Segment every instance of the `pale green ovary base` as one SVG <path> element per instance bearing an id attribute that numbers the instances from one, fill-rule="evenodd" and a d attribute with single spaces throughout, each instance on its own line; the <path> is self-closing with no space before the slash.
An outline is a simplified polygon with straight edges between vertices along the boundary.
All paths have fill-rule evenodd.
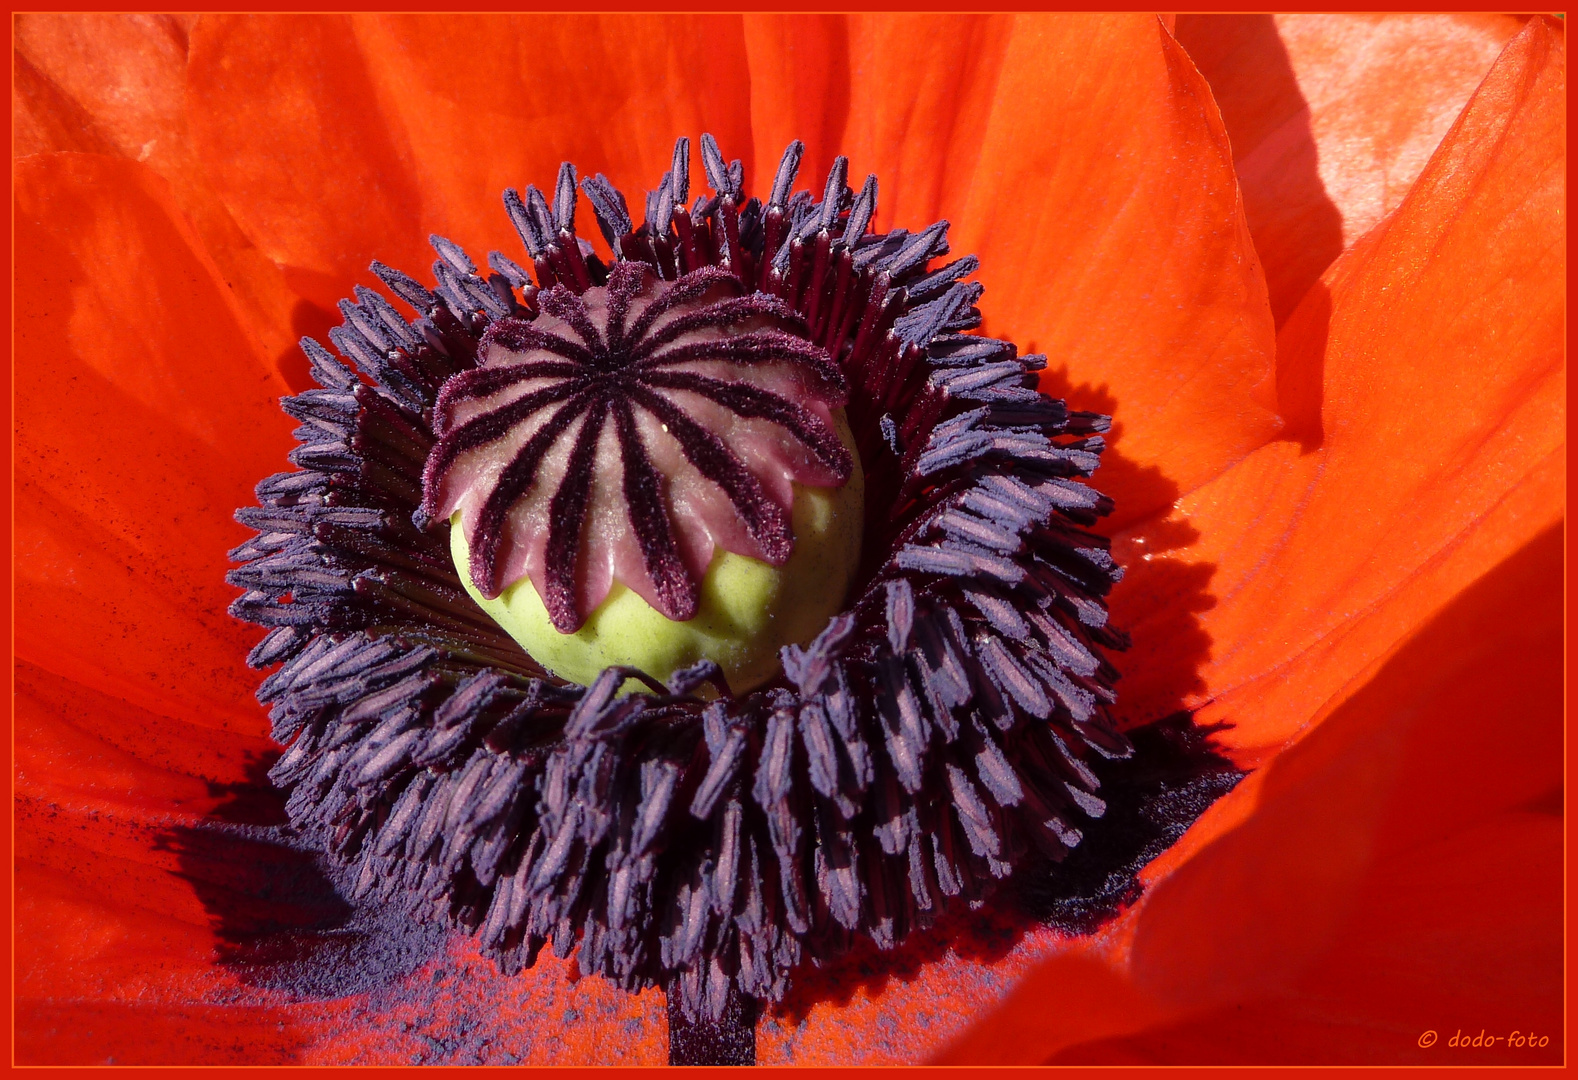
<path id="1" fill-rule="evenodd" d="M 853 476 L 840 489 L 794 485 L 793 552 L 784 567 L 775 568 L 759 560 L 718 549 L 702 581 L 697 616 L 683 623 L 668 620 L 628 587 L 615 580 L 608 596 L 576 633 L 565 635 L 555 629 L 530 578 L 521 578 L 494 600 L 485 599 L 471 582 L 466 541 L 457 514 L 451 521 L 451 554 L 467 593 L 536 660 L 559 677 L 585 685 L 609 665 L 632 665 L 661 680 L 705 657 L 719 663 L 734 693 L 743 693 L 771 679 L 779 672 L 779 650 L 787 644 L 807 644 L 841 608 L 859 560 L 863 521 L 863 476 L 857 456 Z M 640 689 L 633 679 L 623 689 Z"/>

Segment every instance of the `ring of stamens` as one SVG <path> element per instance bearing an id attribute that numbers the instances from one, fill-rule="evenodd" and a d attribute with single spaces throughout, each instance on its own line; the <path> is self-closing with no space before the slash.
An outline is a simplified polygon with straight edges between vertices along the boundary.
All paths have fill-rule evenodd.
<path id="1" fill-rule="evenodd" d="M 552 205 L 534 188 L 505 198 L 537 279 L 498 252 L 485 279 L 457 246 L 436 238 L 435 290 L 376 263 L 379 278 L 419 314 L 407 323 L 377 294 L 361 289 L 330 338 L 360 375 L 315 343 L 303 342 L 320 386 L 284 403 L 302 423 L 291 471 L 259 484 L 259 505 L 237 513 L 258 535 L 235 552 L 236 615 L 270 628 L 248 661 L 277 668 L 259 688 L 286 751 L 271 771 L 296 825 L 348 865 L 355 892 L 472 929 L 505 971 L 519 970 L 548 945 L 627 989 L 665 984 L 687 1015 L 720 1016 L 731 994 L 777 1001 L 797 964 L 840 956 L 858 936 L 887 949 L 958 902 L 979 900 L 1032 857 L 1053 865 L 1081 842 L 1081 825 L 1104 811 L 1090 759 L 1129 752 L 1108 714 L 1116 675 L 1103 654 L 1126 640 L 1107 624 L 1103 597 L 1120 575 L 1101 538 L 1084 531 L 1112 505 L 1083 482 L 1097 465 L 1106 418 L 1071 411 L 1035 391 L 1041 360 L 979 334 L 973 257 L 941 265 L 948 226 L 870 234 L 877 184 L 852 193 L 840 158 L 820 198 L 793 190 L 800 146 L 790 146 L 765 203 L 743 197 L 743 170 L 702 140 L 710 194 L 687 209 L 689 143 L 683 139 L 637 228 L 618 193 L 599 176 L 583 182 L 615 263 L 584 253 L 574 231 L 577 176 L 565 166 Z M 613 270 L 636 261 L 687 296 L 686 276 L 710 267 L 738 281 L 764 319 L 792 311 L 847 384 L 847 414 L 867 479 L 866 545 L 855 597 L 809 646 L 786 650 L 784 677 L 758 691 L 705 703 L 700 688 L 717 675 L 704 664 L 642 694 L 618 695 L 633 670 L 612 668 L 586 689 L 549 678 L 470 602 L 449 564 L 442 531 L 415 527 L 429 451 L 460 428 L 444 428 L 439 390 L 452 377 L 480 396 L 502 379 L 477 362 L 492 340 L 536 347 L 539 316 L 577 319 L 570 297 L 619 283 Z M 552 342 L 549 378 L 598 367 L 592 334 Z M 603 423 L 625 432 L 651 399 L 609 398 Z M 630 325 L 634 363 L 661 355 L 663 327 Z M 626 477 L 639 499 L 650 476 Z"/>

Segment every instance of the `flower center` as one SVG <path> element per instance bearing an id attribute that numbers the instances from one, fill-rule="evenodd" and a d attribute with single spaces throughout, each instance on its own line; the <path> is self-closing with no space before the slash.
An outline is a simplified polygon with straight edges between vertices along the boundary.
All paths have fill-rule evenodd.
<path id="1" fill-rule="evenodd" d="M 380 263 L 373 271 L 419 314 L 409 322 L 375 292 L 359 289 L 330 338 L 361 375 L 306 339 L 319 388 L 286 400 L 301 444 L 237 518 L 259 533 L 235 552 L 236 614 L 271 628 L 248 662 L 277 668 L 259 688 L 286 752 L 270 774 L 290 791 L 291 820 L 348 864 L 357 891 L 474 929 L 505 972 L 529 966 L 546 945 L 630 990 L 664 984 L 682 1017 L 720 1019 L 738 999 L 781 1000 L 795 967 L 840 956 L 858 936 L 887 949 L 955 904 L 982 900 L 1014 869 L 1060 863 L 1106 806 L 1093 760 L 1130 754 L 1109 713 L 1116 673 L 1103 655 L 1126 642 L 1107 622 L 1104 596 L 1122 573 L 1090 526 L 1112 503 L 1083 482 L 1097 465 L 1107 418 L 1071 411 L 1034 389 L 1044 359 L 980 334 L 973 256 L 932 267 L 947 250 L 947 223 L 874 233 L 875 177 L 856 195 L 838 158 L 819 199 L 793 187 L 802 146 L 790 144 L 765 202 L 744 196 L 742 167 L 702 139 L 710 195 L 689 199 L 686 139 L 635 227 L 622 198 L 601 175 L 582 182 L 613 260 L 605 263 L 574 236 L 576 172 L 566 164 L 552 205 L 534 188 L 504 196 L 536 277 L 495 251 L 486 280 L 459 246 L 436 236 L 435 291 Z M 862 560 L 842 610 L 781 650 L 782 678 L 752 693 L 741 675 L 710 702 L 696 692 L 718 672 L 700 663 L 657 683 L 655 658 L 591 654 L 610 665 L 584 688 L 544 677 L 550 644 L 598 633 L 615 605 L 638 602 L 665 628 L 709 625 L 715 596 L 720 618 L 783 627 L 807 595 L 834 605 L 845 590 L 832 571 L 794 569 L 818 544 L 808 523 L 821 501 L 836 504 Z M 493 622 L 514 596 L 540 606 L 530 657 Z M 726 575 L 731 560 L 774 575 L 788 608 L 726 606 L 771 590 Z M 771 633 L 741 631 L 777 671 Z M 653 693 L 619 694 L 636 666 Z M 604 641 L 645 634 L 628 622 Z"/>
<path id="2" fill-rule="evenodd" d="M 807 337 L 805 320 L 778 297 L 751 292 L 725 268 L 705 267 L 666 283 L 642 262 L 614 266 L 606 284 L 577 295 L 561 284 L 539 293 L 536 319 L 506 318 L 491 325 L 481 340 L 477 367 L 449 379 L 439 396 L 434 418 L 438 438 L 425 469 L 423 510 L 431 520 L 452 520 L 463 579 L 486 609 L 537 659 L 567 678 L 589 683 L 611 661 L 632 664 L 660 679 L 699 659 L 715 659 L 730 674 L 759 684 L 782 645 L 805 642 L 840 606 L 859 555 L 861 505 L 855 454 L 839 431 L 847 392 L 842 371 Z M 815 489 L 844 489 L 842 496 L 819 496 L 798 516 L 795 505 Z M 700 625 L 682 628 L 702 611 L 704 593 L 711 597 Z M 797 524 L 807 556 L 795 561 Z M 597 624 L 579 635 L 595 611 Z"/>

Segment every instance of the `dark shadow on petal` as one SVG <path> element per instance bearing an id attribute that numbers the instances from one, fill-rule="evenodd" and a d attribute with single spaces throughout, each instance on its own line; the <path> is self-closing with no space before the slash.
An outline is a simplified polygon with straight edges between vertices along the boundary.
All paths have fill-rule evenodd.
<path id="1" fill-rule="evenodd" d="M 978 911 L 958 910 L 929 929 L 913 933 L 899 947 L 884 953 L 861 936 L 843 961 L 822 969 L 807 967 L 795 973 L 785 1002 L 766 1013 L 778 1024 L 798 1025 L 818 1002 L 848 1005 L 857 989 L 877 998 L 891 981 L 908 982 L 919 976 L 923 967 L 951 955 L 987 966 L 1006 957 L 1030 929 L 1045 925 L 1072 936 L 1092 934 L 1140 898 L 1142 890 L 1137 875 L 1144 866 L 1171 846 L 1212 803 L 1232 789 L 1244 775 L 1210 745 L 1211 730 L 1195 726 L 1186 712 L 1128 733 L 1136 751 L 1128 760 L 1094 763 L 1109 808 L 1102 818 L 1088 825 L 1082 843 L 1061 863 L 1032 858 Z"/>
<path id="2" fill-rule="evenodd" d="M 1298 442 L 1304 454 L 1320 448 L 1324 434 L 1322 418 L 1324 359 L 1330 328 L 1332 301 L 1330 290 L 1324 282 L 1317 281 L 1310 288 L 1285 328 L 1279 333 L 1276 370 L 1278 411 L 1286 421 L 1280 439 Z"/>
<path id="3" fill-rule="evenodd" d="M 1247 224 L 1262 264 L 1278 336 L 1276 364 L 1277 407 L 1286 424 L 1280 438 L 1298 442 L 1305 453 L 1319 448 L 1323 437 L 1321 419 L 1323 364 L 1331 310 L 1330 293 L 1320 278 L 1344 249 L 1343 220 L 1320 178 L 1318 149 L 1310 123 L 1310 111 L 1273 18 L 1268 15 L 1180 15 L 1175 34 L 1211 87 L 1227 131 L 1237 169 Z"/>
<path id="4" fill-rule="evenodd" d="M 1116 509 L 1096 530 L 1107 536 L 1122 534 L 1112 550 L 1125 573 L 1108 598 L 1113 624 L 1129 633 L 1132 640 L 1129 650 L 1108 657 L 1122 674 L 1114 714 L 1125 731 L 1183 713 L 1187 698 L 1204 688 L 1198 672 L 1210 655 L 1211 641 L 1198 616 L 1216 604 L 1209 587 L 1216 565 L 1173 558 L 1170 553 L 1189 550 L 1199 533 L 1186 521 L 1168 517 L 1168 509 L 1181 496 L 1178 487 L 1158 466 L 1139 466 L 1121 452 L 1125 429 L 1121 407 L 1104 386 L 1071 385 L 1066 367 L 1042 373 L 1041 390 L 1066 401 L 1072 409 L 1098 412 L 1115 417 L 1101 464 L 1091 483 L 1115 501 Z"/>
<path id="5" fill-rule="evenodd" d="M 1227 793 L 1246 775 L 1213 748 L 1209 737 L 1215 729 L 1196 726 L 1188 713 L 1182 713 L 1129 732 L 1135 754 L 1126 760 L 1094 763 L 1109 810 L 1086 829 L 1084 841 L 1061 863 L 1029 868 L 1014 879 L 1025 908 L 1048 924 L 1071 934 L 1089 934 L 1141 896 L 1137 875 L 1144 866 L 1172 845 L 1214 801 Z"/>
<path id="6" fill-rule="evenodd" d="M 1181 15 L 1174 34 L 1207 81 L 1221 111 L 1238 171 L 1248 225 L 1264 269 L 1276 325 L 1280 328 L 1343 248 L 1342 218 L 1318 173 L 1318 149 L 1309 122 L 1309 110 L 1274 20 L 1270 15 L 1237 14 L 1229 15 Z"/>
<path id="7" fill-rule="evenodd" d="M 1265 767 L 1253 817 L 1221 835 L 1158 887 L 1131 946 L 1130 965 L 1158 1000 L 1191 1001 L 1201 1012 L 1141 1031 L 1066 1047 L 1047 1064 L 1090 1066 L 1135 1063 L 1438 1065 L 1462 1062 L 1469 1051 L 1446 1048 L 1453 1030 L 1560 1030 L 1563 1011 L 1561 845 L 1553 828 L 1549 847 L 1507 850 L 1485 838 L 1518 836 L 1492 827 L 1530 812 L 1562 815 L 1561 769 L 1563 737 L 1563 528 L 1559 523 L 1537 534 L 1430 617 L 1318 726 Z M 1557 1048 L 1510 1048 L 1504 1043 L 1473 1048 L 1476 1064 L 1555 1062 Z M 1202 1001 L 1212 991 L 1198 972 L 1208 962 L 1212 986 L 1231 987 L 1231 997 Z M 1416 1033 L 1442 1027 L 1441 1045 L 1421 1048 Z M 1252 875 L 1281 887 L 1223 887 Z"/>
<path id="8" fill-rule="evenodd" d="M 291 318 L 292 332 L 298 340 L 302 337 L 325 338 L 329 329 L 342 321 L 338 313 L 303 299 L 296 302 L 292 309 Z M 302 349 L 293 344 L 275 358 L 275 366 L 295 395 L 318 386 L 310 373 L 310 364 Z"/>
<path id="9" fill-rule="evenodd" d="M 1156 466 L 1142 466 L 1122 454 L 1122 442 L 1127 426 L 1121 407 L 1106 385 L 1072 384 L 1066 364 L 1057 368 L 1048 368 L 1041 373 L 1039 388 L 1045 394 L 1065 401 L 1071 410 L 1093 412 L 1112 417 L 1112 426 L 1106 435 L 1107 449 L 1102 453 L 1100 466 L 1091 481 L 1092 485 L 1113 500 L 1116 508 L 1101 523 L 1097 531 L 1105 535 L 1114 535 L 1136 521 L 1155 516 L 1179 498 L 1179 487 Z M 1031 341 L 1024 351 L 1034 352 L 1036 343 Z M 1114 595 L 1127 590 L 1120 584 Z"/>
<path id="10" fill-rule="evenodd" d="M 373 904 L 355 906 L 344 898 L 350 891 L 322 854 L 322 844 L 297 835 L 287 824 L 283 796 L 267 778 L 270 758 L 251 761 L 245 781 L 210 785 L 211 793 L 223 800 L 199 826 L 173 828 L 162 837 L 158 847 L 178 855 L 178 875 L 191 884 L 210 916 L 219 942 L 218 961 L 248 984 L 282 991 L 301 1001 L 337 998 L 387 985 L 411 973 L 440 950 L 447 934 L 439 924 L 418 924 L 401 912 Z"/>

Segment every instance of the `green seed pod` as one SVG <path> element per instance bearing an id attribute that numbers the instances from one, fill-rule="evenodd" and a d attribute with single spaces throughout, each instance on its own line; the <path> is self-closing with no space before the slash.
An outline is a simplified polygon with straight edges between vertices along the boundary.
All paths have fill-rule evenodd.
<path id="1" fill-rule="evenodd" d="M 737 695 L 771 680 L 779 671 L 779 650 L 787 644 L 807 644 L 841 608 L 858 563 L 862 538 L 864 479 L 857 456 L 851 478 L 840 488 L 819 488 L 795 484 L 792 517 L 794 550 L 781 568 L 719 548 L 701 583 L 701 601 L 694 617 L 683 622 L 667 619 L 631 589 L 617 583 L 580 629 L 567 635 L 555 628 L 530 578 L 522 578 L 489 600 L 473 584 L 464 530 L 451 522 L 451 552 L 461 580 L 471 597 L 537 661 L 561 678 L 588 685 L 608 665 L 634 666 L 661 680 L 702 659 L 717 661 Z M 854 451 L 841 410 L 835 414 L 840 438 Z"/>

